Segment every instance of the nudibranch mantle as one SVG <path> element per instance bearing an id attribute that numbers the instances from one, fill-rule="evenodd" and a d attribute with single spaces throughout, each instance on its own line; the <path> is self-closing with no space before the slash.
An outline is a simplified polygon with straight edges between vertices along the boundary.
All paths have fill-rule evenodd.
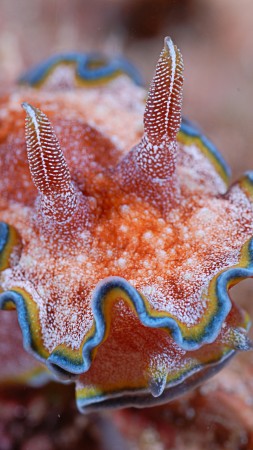
<path id="1" fill-rule="evenodd" d="M 16 336 L 21 328 L 25 350 L 36 358 L 33 365 L 33 358 L 29 354 L 26 370 L 19 370 L 21 380 L 26 379 L 23 372 L 31 373 L 31 380 L 50 377 L 49 370 L 62 378 L 76 381 L 78 406 L 83 412 L 108 406 L 115 407 L 128 405 L 141 406 L 167 401 L 184 392 L 217 371 L 239 350 L 248 350 L 251 345 L 246 337 L 250 319 L 230 298 L 227 290 L 242 279 L 253 276 L 252 236 L 253 232 L 253 175 L 250 171 L 229 188 L 230 169 L 212 143 L 191 123 L 181 118 L 183 73 L 182 55 L 168 37 L 157 65 L 145 107 L 145 91 L 132 80 L 133 72 L 120 60 L 105 67 L 105 61 L 91 59 L 89 74 L 80 70 L 81 59 L 73 54 L 52 59 L 22 78 L 22 85 L 0 99 L 0 164 L 1 168 L 0 229 L 1 309 L 16 309 L 19 325 L 13 319 L 13 331 L 2 325 L 8 343 L 8 330 Z M 0 313 L 0 320 L 4 322 L 4 313 L 8 324 L 13 312 Z M 92 79 L 92 70 L 98 71 L 102 68 L 101 75 Z M 6 382 L 6 373 L 0 372 L 0 379 Z M 15 345 L 11 343 L 15 367 L 15 361 Z M 26 134 L 24 128 L 24 109 L 26 113 Z"/>

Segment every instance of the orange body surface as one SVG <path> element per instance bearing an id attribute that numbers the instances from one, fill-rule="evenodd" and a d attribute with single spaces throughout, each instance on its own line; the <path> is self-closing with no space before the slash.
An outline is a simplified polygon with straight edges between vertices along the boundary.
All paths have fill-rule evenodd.
<path id="1" fill-rule="evenodd" d="M 33 372 L 28 363 L 26 381 L 31 373 L 44 373 L 47 378 L 52 370 L 58 377 L 76 381 L 78 406 L 83 412 L 108 406 L 118 407 L 128 405 L 142 406 L 164 402 L 183 393 L 220 369 L 237 350 L 247 350 L 251 347 L 247 337 L 249 317 L 230 300 L 228 289 L 242 279 L 252 276 L 253 192 L 253 176 L 250 172 L 228 189 L 229 170 L 218 152 L 196 127 L 181 118 L 183 67 L 181 54 L 170 39 L 166 39 L 164 49 L 160 57 L 145 108 L 145 91 L 134 83 L 124 71 L 116 70 L 109 77 L 87 85 L 64 58 L 43 72 L 37 86 L 29 81 L 0 98 L 0 168 L 2 176 L 0 188 L 0 283 L 1 287 L 0 306 L 4 309 L 17 309 L 19 325 L 13 320 L 15 334 L 21 328 L 25 350 L 35 356 Z M 15 358 L 15 347 L 11 356 L 13 374 L 0 373 L 3 382 L 10 381 L 20 358 Z M 0 314 L 0 324 L 7 316 L 15 315 L 14 311 Z M 25 371 L 17 369 L 23 382 Z M 26 134 L 24 127 L 26 111 Z"/>

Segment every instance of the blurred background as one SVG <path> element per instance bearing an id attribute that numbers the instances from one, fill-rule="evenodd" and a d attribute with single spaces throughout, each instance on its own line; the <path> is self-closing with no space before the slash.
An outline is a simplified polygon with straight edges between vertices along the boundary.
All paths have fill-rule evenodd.
<path id="1" fill-rule="evenodd" d="M 137 66 L 142 74 L 147 87 L 150 81 L 163 43 L 164 36 L 169 35 L 182 51 L 185 64 L 185 81 L 183 111 L 186 116 L 198 124 L 216 145 L 231 166 L 234 180 L 246 170 L 253 169 L 253 113 L 252 109 L 253 97 L 253 0 L 0 0 L 0 92 L 8 85 L 12 84 L 21 73 L 54 53 L 75 50 L 84 52 L 98 50 L 110 56 L 123 54 Z M 237 371 L 223 371 L 220 379 L 224 384 L 224 389 L 211 384 L 211 395 L 205 397 L 204 392 L 190 394 L 190 398 L 177 402 L 164 412 L 164 416 L 158 415 L 158 431 L 165 416 L 166 435 L 182 437 L 189 427 L 191 439 L 186 446 L 177 446 L 177 450 L 216 449 L 251 450 L 253 445 L 253 385 L 252 381 L 253 365 L 253 352 L 236 359 Z M 5 404 L 1 393 L 0 419 L 1 449 L 14 450 L 11 436 L 22 435 L 20 422 L 24 420 L 26 430 L 36 434 L 22 446 L 21 450 L 55 450 L 45 430 L 51 429 L 61 449 L 80 448 L 72 443 L 84 436 L 88 450 L 101 448 L 93 444 L 103 428 L 103 422 L 76 415 L 73 392 L 64 391 L 65 387 L 52 387 L 55 395 L 22 391 L 22 398 L 16 406 L 18 395 L 13 390 L 13 398 L 7 397 Z M 253 321 L 253 280 L 247 280 L 233 289 L 232 297 L 238 300 L 250 313 Z M 121 418 L 120 413 L 116 420 L 128 430 L 134 430 L 140 439 L 140 422 L 133 416 L 133 423 L 131 417 Z M 164 447 L 154 447 L 149 434 L 144 444 L 132 448 L 145 450 Z M 212 439 L 222 445 L 215 447 L 208 444 Z M 238 389 L 237 393 L 231 389 L 233 379 Z M 12 427 L 5 436 L 7 427 L 12 419 Z M 219 415 L 222 403 L 224 414 Z M 154 427 L 154 417 L 149 421 Z M 51 398 L 48 404 L 43 398 Z M 116 443 L 114 448 L 122 448 Z M 241 400 L 242 393 L 246 399 Z"/>
<path id="2" fill-rule="evenodd" d="M 252 145 L 253 139 L 252 112 L 253 94 L 253 59 L 251 55 L 253 44 L 253 0 L 79 0 L 0 0 L 0 86 L 11 83 L 26 69 L 55 53 L 70 50 L 87 51 L 98 50 L 112 56 L 123 54 L 139 68 L 148 87 L 151 78 L 166 35 L 170 35 L 182 51 L 185 64 L 185 81 L 183 110 L 184 114 L 197 123 L 214 142 L 230 164 L 233 172 L 233 181 L 246 170 L 253 169 L 253 156 Z M 233 295 L 247 303 L 253 296 L 252 283 L 248 280 L 234 290 Z"/>
<path id="3" fill-rule="evenodd" d="M 74 50 L 85 51 L 100 50 L 110 55 L 125 54 L 141 71 L 147 84 L 151 79 L 157 59 L 163 45 L 164 35 L 170 35 L 180 48 L 184 56 L 185 66 L 184 114 L 198 123 L 214 141 L 230 163 L 235 177 L 248 168 L 253 168 L 253 156 L 250 145 L 253 140 L 252 113 L 251 105 L 253 97 L 253 59 L 250 52 L 253 47 L 253 1 L 247 0 L 78 0 L 0 0 L 0 82 L 15 80 L 20 73 L 48 56 L 60 51 Z"/>

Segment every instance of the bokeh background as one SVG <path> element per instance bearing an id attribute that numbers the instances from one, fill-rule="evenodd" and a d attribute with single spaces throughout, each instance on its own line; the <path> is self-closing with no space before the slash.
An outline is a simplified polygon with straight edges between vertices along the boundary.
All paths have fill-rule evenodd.
<path id="1" fill-rule="evenodd" d="M 248 168 L 253 168 L 253 153 L 250 146 L 253 139 L 252 114 L 253 86 L 253 60 L 251 56 L 253 45 L 253 2 L 248 0 L 86 0 L 0 0 L 0 82 L 12 81 L 24 70 L 56 52 L 72 50 L 86 51 L 99 50 L 110 55 L 123 54 L 136 64 L 143 74 L 146 84 L 150 81 L 165 35 L 170 35 L 180 48 L 184 56 L 185 68 L 184 113 L 200 124 L 221 150 L 232 166 L 235 177 Z"/>
<path id="2" fill-rule="evenodd" d="M 0 89 L 13 82 L 23 71 L 54 53 L 71 50 L 86 51 L 99 50 L 110 56 L 123 54 L 139 68 L 147 86 L 151 78 L 166 35 L 170 35 L 183 53 L 185 65 L 185 81 L 183 110 L 184 114 L 200 125 L 207 135 L 212 139 L 231 166 L 234 180 L 246 170 L 253 169 L 253 153 L 252 149 L 253 137 L 253 59 L 252 55 L 253 41 L 253 0 L 82 0 L 0 0 Z M 253 299 L 253 289 L 251 281 L 246 281 L 234 289 L 233 296 L 249 306 Z"/>
<path id="3" fill-rule="evenodd" d="M 253 109 L 253 0 L 0 0 L 0 92 L 15 81 L 21 73 L 40 61 L 57 52 L 76 50 L 83 52 L 97 50 L 111 56 L 123 54 L 139 68 L 147 86 L 151 78 L 166 35 L 170 35 L 182 51 L 185 63 L 184 114 L 199 125 L 217 146 L 231 166 L 234 181 L 246 170 L 253 169 Z M 236 359 L 237 366 L 223 370 L 217 381 L 211 382 L 210 395 L 207 388 L 170 405 L 170 409 L 159 412 L 157 428 L 158 432 L 164 419 L 166 435 L 182 437 L 186 434 L 185 446 L 176 446 L 177 450 L 191 450 L 230 449 L 251 450 L 253 446 L 253 352 Z M 23 450 L 44 450 L 86 448 L 90 450 L 98 450 L 97 440 L 100 433 L 103 438 L 103 450 L 124 448 L 113 439 L 115 447 L 106 447 L 103 420 L 108 430 L 107 416 L 100 418 L 88 418 L 77 415 L 74 404 L 74 393 L 67 391 L 67 387 L 52 387 L 48 392 L 12 391 L 6 393 L 6 399 L 0 394 L 2 405 L 0 409 L 0 449 L 13 450 L 13 439 L 24 444 L 15 448 Z M 248 280 L 233 289 L 232 296 L 249 311 L 253 320 L 253 280 Z M 138 439 L 144 426 L 130 411 L 129 416 L 116 416 L 123 429 L 134 431 Z M 149 433 L 147 440 L 132 449 L 151 450 L 164 447 L 155 447 Z M 26 441 L 22 434 L 30 429 L 32 436 Z M 61 447 L 52 445 L 52 435 Z M 155 420 L 151 415 L 150 423 L 154 426 Z M 79 447 L 81 440 L 87 447 Z M 207 442 L 217 442 L 215 447 Z M 148 410 L 145 414 L 154 414 Z M 219 389 L 219 382 L 224 386 Z"/>

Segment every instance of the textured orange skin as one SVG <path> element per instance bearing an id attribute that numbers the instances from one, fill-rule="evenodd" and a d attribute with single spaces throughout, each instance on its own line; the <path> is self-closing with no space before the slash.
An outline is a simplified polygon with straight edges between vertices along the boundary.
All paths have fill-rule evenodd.
<path id="1" fill-rule="evenodd" d="M 45 334 L 50 332 L 51 327 L 60 333 L 53 343 L 41 337 L 49 355 L 58 345 L 64 344 L 72 352 L 72 345 L 65 341 L 65 336 L 75 332 L 77 327 L 72 326 L 71 314 L 77 311 L 81 316 L 77 324 L 79 328 L 86 319 L 88 332 L 91 328 L 92 314 L 90 302 L 91 294 L 98 282 L 108 276 L 121 276 L 130 282 L 135 273 L 137 290 L 147 277 L 155 282 L 169 272 L 170 288 L 178 302 L 183 298 L 185 286 L 178 282 L 182 264 L 195 252 L 201 265 L 208 261 L 211 268 L 222 269 L 224 254 L 217 245 L 199 246 L 199 240 L 192 241 L 192 247 L 184 246 L 185 242 L 171 219 L 158 201 L 156 207 L 150 200 L 150 195 L 156 195 L 145 178 L 141 178 L 141 174 L 127 182 L 128 163 L 122 163 L 122 159 L 140 139 L 143 131 L 135 119 L 141 116 L 131 104 L 117 112 L 113 105 L 110 116 L 97 117 L 97 106 L 79 101 L 79 92 L 68 94 L 37 91 L 28 88 L 1 99 L 0 106 L 7 111 L 1 129 L 0 155 L 1 173 L 5 174 L 0 190 L 0 209 L 1 219 L 16 227 L 22 238 L 23 255 L 35 254 L 39 250 L 38 260 L 25 262 L 27 272 L 17 271 L 14 266 L 14 283 L 7 288 L 15 288 L 19 279 L 28 278 L 35 290 L 41 288 L 50 290 L 50 297 L 46 306 Z M 93 363 L 90 369 L 80 377 L 80 383 L 85 386 L 94 385 L 98 391 L 108 394 L 124 390 L 145 388 L 156 371 L 156 360 L 177 360 L 177 365 L 169 375 L 177 377 L 182 363 L 197 365 L 215 363 L 230 346 L 230 342 L 224 343 L 222 330 L 215 343 L 191 352 L 180 353 L 168 332 L 162 329 L 151 329 L 143 326 L 130 306 L 121 301 L 118 306 L 112 306 L 107 318 L 110 326 L 107 331 L 106 340 L 93 353 Z M 38 209 L 38 193 L 32 182 L 27 161 L 24 126 L 25 114 L 19 106 L 24 101 L 29 102 L 47 114 L 56 133 L 70 170 L 72 181 L 84 197 L 80 209 L 64 226 L 44 220 Z M 189 161 L 181 145 L 178 158 L 179 166 L 180 190 L 175 197 L 175 207 L 180 207 L 181 200 L 189 197 L 188 203 L 180 211 L 181 223 L 191 223 L 192 214 L 212 198 L 210 185 L 206 195 L 205 190 L 207 177 L 200 173 L 199 179 L 201 184 L 196 187 L 191 198 L 181 171 L 188 167 Z M 89 278 L 86 261 L 81 262 L 76 284 L 69 282 L 76 260 L 86 251 L 93 270 L 88 285 L 83 282 L 82 271 Z M 62 287 L 54 286 L 54 280 L 62 275 L 67 292 L 67 304 L 70 311 L 59 325 L 57 315 L 61 305 Z M 245 316 L 234 305 L 226 320 L 226 325 L 230 327 L 245 326 Z M 177 247 L 178 253 L 167 258 L 165 264 L 155 254 L 166 225 L 170 225 L 171 231 L 164 239 L 162 250 L 168 255 Z M 249 234 L 250 219 L 246 217 L 242 221 L 238 220 L 238 235 Z M 230 202 L 219 192 L 215 192 L 217 202 L 222 202 L 222 213 Z M 79 235 L 84 231 L 89 233 L 85 249 L 80 249 Z M 191 295 L 198 292 L 198 285 L 188 282 Z M 190 332 L 201 320 L 201 316 L 194 325 L 185 326 L 185 332 Z M 103 99 L 106 89 L 101 88 L 96 97 Z M 132 214 L 124 214 L 121 206 L 128 207 Z M 114 133 L 122 145 L 114 144 Z M 144 236 L 147 231 L 152 235 L 148 241 Z M 121 127 L 117 126 L 117 113 L 121 122 Z M 163 200 L 168 196 L 167 184 Z M 113 253 L 108 253 L 107 248 L 113 248 Z M 92 252 L 94 248 L 98 251 L 93 257 Z M 58 263 L 64 258 L 64 266 Z M 144 263 L 148 259 L 150 266 Z M 121 258 L 128 262 L 123 264 Z M 193 306 L 197 306 L 198 298 Z"/>

